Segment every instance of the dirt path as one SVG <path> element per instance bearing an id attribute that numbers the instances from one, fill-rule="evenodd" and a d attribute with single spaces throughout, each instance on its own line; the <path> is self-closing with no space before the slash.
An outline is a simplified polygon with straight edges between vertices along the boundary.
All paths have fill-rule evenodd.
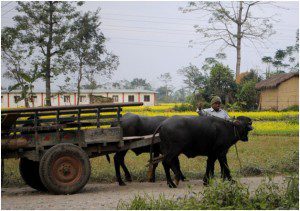
<path id="1" fill-rule="evenodd" d="M 188 186 L 191 186 L 193 191 L 200 191 L 204 188 L 202 181 L 198 180 L 193 180 L 181 183 L 177 189 L 172 189 L 168 188 L 165 181 L 161 181 L 154 183 L 143 183 L 133 182 L 121 187 L 116 184 L 118 183 L 108 184 L 103 184 L 93 183 L 87 184 L 81 192 L 73 195 L 52 195 L 36 191 L 29 187 L 17 188 L 2 188 L 1 193 L 2 193 L 1 202 L 2 209 L 116 209 L 118 204 L 119 200 L 128 201 L 136 195 L 142 195 L 145 193 L 157 197 L 162 193 L 168 197 L 177 197 L 188 192 Z M 263 177 L 250 177 L 246 178 L 242 178 L 240 181 L 248 186 L 251 191 L 255 190 L 263 179 Z M 283 176 L 274 177 L 274 182 L 283 184 Z"/>

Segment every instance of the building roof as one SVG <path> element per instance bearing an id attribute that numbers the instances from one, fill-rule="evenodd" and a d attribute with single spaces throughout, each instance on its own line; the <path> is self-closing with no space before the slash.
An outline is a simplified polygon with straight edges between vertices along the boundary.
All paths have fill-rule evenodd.
<path id="1" fill-rule="evenodd" d="M 256 84 L 255 88 L 259 90 L 271 88 L 275 88 L 276 87 L 283 82 L 286 81 L 295 76 L 299 77 L 299 73 L 297 72 L 293 72 L 295 73 L 285 73 L 279 74 L 272 76 L 271 77 Z"/>
<path id="2" fill-rule="evenodd" d="M 81 93 L 83 94 L 87 94 L 91 93 L 95 94 L 110 93 L 157 93 L 156 91 L 139 89 L 97 89 L 93 90 L 85 89 L 81 89 Z M 19 93 L 22 91 L 20 90 L 14 90 L 10 92 L 6 90 L 1 90 L 2 93 Z M 45 90 L 41 89 L 34 89 L 33 92 L 36 93 L 45 93 Z M 52 90 L 51 93 L 61 93 L 61 91 L 56 90 Z M 66 93 L 75 93 L 78 91 L 74 90 L 70 90 L 72 91 L 66 91 Z"/>

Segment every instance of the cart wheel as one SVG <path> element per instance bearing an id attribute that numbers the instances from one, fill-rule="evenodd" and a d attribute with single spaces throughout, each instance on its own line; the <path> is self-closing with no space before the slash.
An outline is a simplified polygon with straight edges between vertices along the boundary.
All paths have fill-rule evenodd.
<path id="1" fill-rule="evenodd" d="M 39 175 L 39 162 L 30 160 L 26 158 L 21 158 L 19 164 L 19 169 L 21 176 L 27 185 L 39 191 L 47 191 L 47 189 L 43 184 Z"/>
<path id="2" fill-rule="evenodd" d="M 89 179 L 91 171 L 90 162 L 88 157 L 86 153 L 79 147 L 75 145 L 71 144 L 58 144 L 47 150 L 40 161 L 40 165 L 39 172 L 43 183 L 49 191 L 58 194 L 71 194 L 79 191 L 85 186 Z"/>

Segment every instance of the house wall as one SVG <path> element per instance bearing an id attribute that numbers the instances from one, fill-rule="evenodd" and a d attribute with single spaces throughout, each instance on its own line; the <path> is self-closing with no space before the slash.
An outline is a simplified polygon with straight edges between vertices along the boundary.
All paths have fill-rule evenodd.
<path id="1" fill-rule="evenodd" d="M 281 110 L 294 105 L 299 105 L 299 77 L 294 77 L 282 83 L 278 86 L 278 110 Z"/>
<path id="2" fill-rule="evenodd" d="M 107 92 L 109 93 L 93 93 L 93 95 L 101 96 L 106 97 L 111 97 L 111 99 L 113 95 L 118 95 L 118 101 L 119 103 L 126 102 L 128 102 L 128 96 L 130 95 L 134 95 L 134 102 L 143 102 L 145 106 L 151 106 L 155 104 L 155 94 L 153 93 L 125 93 L 127 92 L 121 93 L 123 92 L 117 93 L 111 93 Z M 77 101 L 78 97 L 76 93 L 64 94 L 56 94 L 56 93 L 52 95 L 51 100 L 51 105 L 54 106 L 75 105 Z M 2 99 L 1 106 L 2 108 L 6 108 L 25 107 L 25 101 L 23 100 L 17 103 L 14 102 L 14 96 L 21 96 L 21 94 L 15 93 L 3 93 L 2 95 L 1 93 Z M 36 93 L 37 98 L 36 98 L 34 103 L 34 107 L 37 107 L 44 106 L 46 102 L 45 99 L 46 94 L 44 93 Z M 85 96 L 85 100 L 82 102 L 79 103 L 81 104 L 89 104 L 90 100 L 89 98 L 89 94 L 83 93 L 82 92 L 81 96 Z M 64 95 L 66 95 L 70 96 L 70 102 L 64 102 Z M 148 102 L 144 102 L 144 98 L 145 94 L 150 96 L 150 101 Z M 30 103 L 30 107 L 33 107 L 32 103 Z M 8 95 L 9 97 L 9 103 L 8 100 Z M 124 102 L 123 100 L 123 95 L 124 97 Z"/>
<path id="3" fill-rule="evenodd" d="M 299 105 L 299 77 L 294 77 L 280 84 L 278 87 L 261 91 L 260 102 L 261 110 L 268 110 L 270 109 L 281 110 L 294 105 Z"/>
<path id="4" fill-rule="evenodd" d="M 266 110 L 273 109 L 277 110 L 278 109 L 277 100 L 278 95 L 277 92 L 278 91 L 277 88 L 272 88 L 274 89 L 269 89 L 261 91 L 260 101 L 261 109 L 262 110 Z"/>

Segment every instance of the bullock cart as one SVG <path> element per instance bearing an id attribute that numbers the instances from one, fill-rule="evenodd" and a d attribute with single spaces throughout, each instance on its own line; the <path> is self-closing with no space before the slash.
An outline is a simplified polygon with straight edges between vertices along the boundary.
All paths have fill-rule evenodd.
<path id="1" fill-rule="evenodd" d="M 91 170 L 89 158 L 106 155 L 120 151 L 150 145 L 152 140 L 152 136 L 126 137 L 122 137 L 122 130 L 120 126 L 122 107 L 129 106 L 140 106 L 144 103 L 106 103 L 104 104 L 31 108 L 23 108 L 6 110 L 2 110 L 1 119 L 1 159 L 20 158 L 19 168 L 20 173 L 26 184 L 37 190 L 44 191 L 49 191 L 56 194 L 70 194 L 78 192 L 85 186 L 89 179 Z M 159 142 L 159 138 L 155 137 L 154 143 Z"/>

